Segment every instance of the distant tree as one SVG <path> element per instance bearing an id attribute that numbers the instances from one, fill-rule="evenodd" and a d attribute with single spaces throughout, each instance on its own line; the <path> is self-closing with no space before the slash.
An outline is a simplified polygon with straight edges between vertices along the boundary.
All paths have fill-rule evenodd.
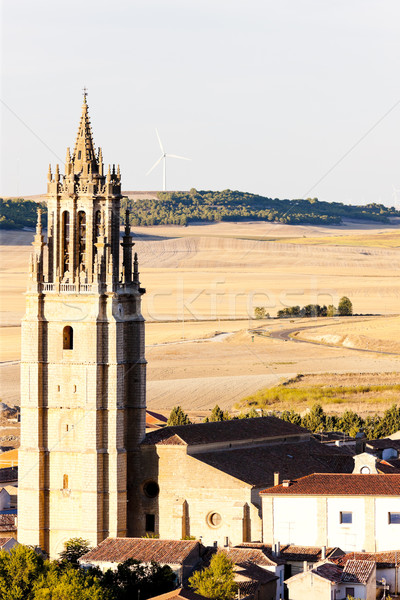
<path id="1" fill-rule="evenodd" d="M 205 418 L 205 422 L 212 422 L 230 420 L 231 417 L 227 411 L 223 411 L 218 405 L 214 405 L 216 406 L 212 409 L 210 416 Z"/>
<path id="2" fill-rule="evenodd" d="M 187 425 L 191 424 L 191 422 L 188 416 L 183 410 L 180 406 L 177 406 L 172 409 L 167 422 L 168 427 L 169 426 L 183 425 Z"/>
<path id="3" fill-rule="evenodd" d="M 281 418 L 282 420 L 301 426 L 302 422 L 301 416 L 292 409 L 293 410 L 287 411 L 283 411 Z"/>
<path id="4" fill-rule="evenodd" d="M 337 314 L 337 310 L 335 306 L 333 305 L 329 305 L 327 308 L 327 317 L 333 317 Z"/>
<path id="5" fill-rule="evenodd" d="M 259 306 L 254 308 L 254 314 L 256 319 L 262 319 L 266 318 L 266 311 L 265 307 L 264 307 Z"/>
<path id="6" fill-rule="evenodd" d="M 73 565 L 78 566 L 78 559 L 85 554 L 91 550 L 91 546 L 89 541 L 79 537 L 68 539 L 64 544 L 64 550 L 60 554 L 61 560 L 69 562 Z"/>
<path id="7" fill-rule="evenodd" d="M 351 316 L 353 313 L 353 308 L 352 303 L 348 297 L 344 296 L 340 299 L 338 307 L 338 312 L 340 316 Z"/>
<path id="8" fill-rule="evenodd" d="M 353 411 L 347 409 L 343 414 L 338 420 L 337 425 L 337 429 L 346 433 L 354 437 L 357 433 L 363 426 L 364 423 L 362 418 L 357 414 Z"/>
<path id="9" fill-rule="evenodd" d="M 234 564 L 224 552 L 219 552 L 212 556 L 209 567 L 200 571 L 196 571 L 189 579 L 189 586 L 197 593 L 213 600 L 233 600 L 236 594 L 237 586 L 234 580 Z"/>
<path id="10" fill-rule="evenodd" d="M 302 419 L 301 425 L 310 431 L 315 432 L 322 431 L 326 430 L 326 415 L 321 405 L 319 404 L 314 404 L 311 409 Z"/>
<path id="11" fill-rule="evenodd" d="M 374 431 L 375 437 L 380 438 L 385 437 L 394 433 L 400 430 L 400 406 L 393 404 L 391 408 L 386 410 L 383 416 L 380 420 L 375 426 Z"/>

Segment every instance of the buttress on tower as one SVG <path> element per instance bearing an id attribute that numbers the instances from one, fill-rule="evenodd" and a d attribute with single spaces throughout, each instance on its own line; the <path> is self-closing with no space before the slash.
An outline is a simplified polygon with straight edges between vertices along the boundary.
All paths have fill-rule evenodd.
<path id="1" fill-rule="evenodd" d="M 139 444 L 145 434 L 145 393 L 144 320 L 141 313 L 141 296 L 144 290 L 140 288 L 137 255 L 133 256 L 128 211 L 125 216 L 125 233 L 120 244 L 120 209 L 121 193 L 120 170 L 114 167 L 104 174 L 102 151 L 94 148 L 85 91 L 81 117 L 73 155 L 67 148 L 65 175 L 60 175 L 58 164 L 53 175 L 49 167 L 47 200 L 48 214 L 48 242 L 44 242 L 39 214 L 31 259 L 29 284 L 26 296 L 26 313 L 22 323 L 21 388 L 21 446 L 19 452 L 19 509 L 18 538 L 21 543 L 39 546 L 53 558 L 61 551 L 66 540 L 78 536 L 89 540 L 94 546 L 107 537 L 134 535 L 138 497 L 136 486 L 139 466 Z M 122 264 L 120 270 L 120 246 L 122 246 Z"/>

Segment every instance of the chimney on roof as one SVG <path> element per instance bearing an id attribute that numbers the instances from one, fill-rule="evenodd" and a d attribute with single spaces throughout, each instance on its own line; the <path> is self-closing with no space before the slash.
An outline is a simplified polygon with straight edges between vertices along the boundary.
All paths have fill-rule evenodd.
<path id="1" fill-rule="evenodd" d="M 280 476 L 279 472 L 274 472 L 274 486 L 275 486 L 279 485 L 280 481 Z"/>
<path id="2" fill-rule="evenodd" d="M 308 564 L 306 560 L 304 560 L 303 563 L 303 571 L 306 572 L 308 571 Z"/>
<path id="3" fill-rule="evenodd" d="M 292 483 L 292 481 L 290 480 L 283 480 L 282 485 L 284 487 L 289 487 Z"/>
<path id="4" fill-rule="evenodd" d="M 213 542 L 213 547 L 216 548 L 218 548 L 218 542 L 216 541 Z"/>
<path id="5" fill-rule="evenodd" d="M 364 432 L 362 429 L 356 434 L 355 443 L 355 448 L 356 454 L 360 454 L 365 452 L 366 441 L 366 437 Z"/>
<path id="6" fill-rule="evenodd" d="M 326 546 L 322 546 L 321 551 L 321 560 L 325 560 L 326 558 Z"/>
<path id="7" fill-rule="evenodd" d="M 275 552 L 277 557 L 281 556 L 280 555 L 280 542 L 278 541 L 275 545 Z"/>
<path id="8" fill-rule="evenodd" d="M 229 547 L 229 538 L 226 536 L 224 539 L 224 547 Z"/>

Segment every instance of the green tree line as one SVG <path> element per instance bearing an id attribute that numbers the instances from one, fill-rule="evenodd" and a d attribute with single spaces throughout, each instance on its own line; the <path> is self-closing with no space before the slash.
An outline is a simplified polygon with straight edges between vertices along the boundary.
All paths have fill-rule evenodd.
<path id="1" fill-rule="evenodd" d="M 137 201 L 124 198 L 122 202 L 122 207 L 130 209 L 133 226 L 143 226 L 174 224 L 184 226 L 192 222 L 203 221 L 211 222 L 216 221 L 265 220 L 264 221 L 298 224 L 303 223 L 325 225 L 336 225 L 341 223 L 343 218 L 367 220 L 386 222 L 392 216 L 400 216 L 400 212 L 396 211 L 394 207 L 388 208 L 381 204 L 368 204 L 364 206 L 352 206 L 337 202 L 330 203 L 320 201 L 316 198 L 312 199 L 286 200 L 274 199 L 244 192 L 228 190 L 218 191 L 198 191 L 194 188 L 187 192 L 159 193 L 157 199 L 148 199 Z"/>
<path id="2" fill-rule="evenodd" d="M 377 439 L 386 437 L 400 430 L 400 406 L 395 404 L 384 412 L 383 416 L 375 415 L 363 418 L 353 411 L 347 410 L 341 415 L 328 415 L 319 403 L 315 403 L 310 410 L 303 417 L 294 410 L 284 411 L 280 414 L 272 412 L 272 415 L 305 428 L 314 433 L 318 432 L 335 431 L 346 433 L 353 437 L 362 429 L 368 439 Z M 223 411 L 217 404 L 212 410 L 209 417 L 205 418 L 204 422 L 210 422 L 266 416 L 271 413 L 262 410 L 253 408 L 249 411 L 233 416 L 227 411 Z M 191 424 L 188 416 L 181 407 L 175 407 L 171 413 L 168 425 L 184 425 Z"/>
<path id="3" fill-rule="evenodd" d="M 381 204 L 372 203 L 364 206 L 354 206 L 336 202 L 324 202 L 314 198 L 291 200 L 274 199 L 244 192 L 228 190 L 218 191 L 198 191 L 194 188 L 187 192 L 159 193 L 157 199 L 145 199 L 136 201 L 123 197 L 121 216 L 126 208 L 130 208 L 132 226 L 164 225 L 168 224 L 183 225 L 194 222 L 257 220 L 296 224 L 336 225 L 341 223 L 343 218 L 388 222 L 389 217 L 400 216 L 400 211 L 396 211 L 394 207 L 388 208 Z M 44 210 L 43 225 L 47 225 L 46 208 L 44 204 L 20 198 L 14 199 L 0 199 L 0 228 L 17 229 L 35 226 L 37 209 L 39 206 Z"/>

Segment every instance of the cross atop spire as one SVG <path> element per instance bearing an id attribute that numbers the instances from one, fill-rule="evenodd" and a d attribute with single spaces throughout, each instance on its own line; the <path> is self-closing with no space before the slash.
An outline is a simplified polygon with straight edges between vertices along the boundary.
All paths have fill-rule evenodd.
<path id="1" fill-rule="evenodd" d="M 98 169 L 89 117 L 88 113 L 87 94 L 87 89 L 83 87 L 83 98 L 82 113 L 79 126 L 73 155 L 72 159 L 74 164 L 74 172 L 86 175 L 90 172 L 93 173 L 97 173 Z"/>

